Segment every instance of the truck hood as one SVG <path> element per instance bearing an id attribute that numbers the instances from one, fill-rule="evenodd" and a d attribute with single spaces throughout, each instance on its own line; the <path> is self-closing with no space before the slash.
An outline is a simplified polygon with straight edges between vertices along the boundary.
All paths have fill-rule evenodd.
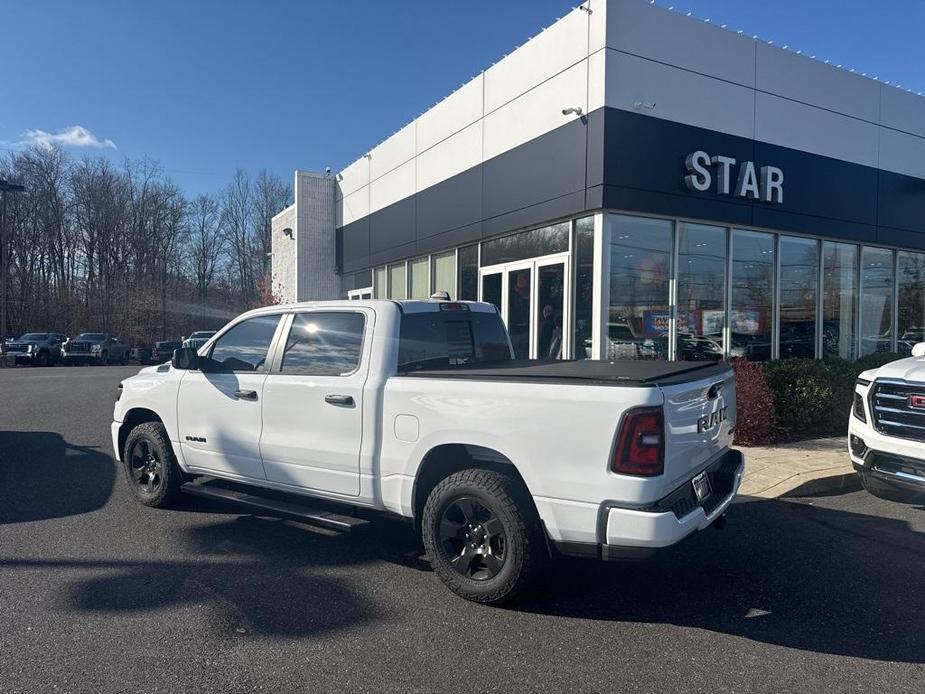
<path id="1" fill-rule="evenodd" d="M 925 357 L 910 357 L 889 363 L 877 369 L 869 370 L 859 376 L 868 380 L 874 380 L 874 378 L 881 378 L 898 379 L 916 382 L 925 382 Z"/>

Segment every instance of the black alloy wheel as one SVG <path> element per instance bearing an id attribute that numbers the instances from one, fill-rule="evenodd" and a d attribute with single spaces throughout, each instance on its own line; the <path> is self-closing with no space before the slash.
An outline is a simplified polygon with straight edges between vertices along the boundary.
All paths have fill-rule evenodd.
<path id="1" fill-rule="evenodd" d="M 137 440 L 131 451 L 128 463 L 131 478 L 141 491 L 149 495 L 154 495 L 159 491 L 164 481 L 164 464 L 154 446 L 146 438 Z"/>
<path id="2" fill-rule="evenodd" d="M 506 541 L 504 526 L 493 511 L 472 497 L 459 497 L 450 502 L 444 509 L 440 519 L 439 532 L 439 541 L 451 566 L 461 575 L 472 580 L 481 581 L 495 577 L 502 570 L 505 561 Z"/>

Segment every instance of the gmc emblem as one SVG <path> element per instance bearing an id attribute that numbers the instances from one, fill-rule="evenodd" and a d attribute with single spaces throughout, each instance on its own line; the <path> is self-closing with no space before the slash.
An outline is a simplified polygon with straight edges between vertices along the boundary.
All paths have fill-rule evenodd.
<path id="1" fill-rule="evenodd" d="M 909 398 L 909 407 L 919 409 L 925 409 L 925 396 L 921 395 L 911 395 Z"/>

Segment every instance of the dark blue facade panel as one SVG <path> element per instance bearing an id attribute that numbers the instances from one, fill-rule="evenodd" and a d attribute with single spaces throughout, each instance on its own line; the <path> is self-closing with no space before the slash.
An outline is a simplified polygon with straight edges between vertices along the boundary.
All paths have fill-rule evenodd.
<path id="1" fill-rule="evenodd" d="M 561 127 L 339 230 L 339 265 L 347 272 L 424 253 L 434 252 L 596 209 L 608 208 L 805 233 L 850 241 L 925 248 L 925 180 L 625 111 L 605 107 Z M 783 202 L 779 204 L 718 194 L 714 188 L 703 192 L 688 191 L 683 182 L 686 155 L 698 150 L 779 168 L 784 172 Z"/>

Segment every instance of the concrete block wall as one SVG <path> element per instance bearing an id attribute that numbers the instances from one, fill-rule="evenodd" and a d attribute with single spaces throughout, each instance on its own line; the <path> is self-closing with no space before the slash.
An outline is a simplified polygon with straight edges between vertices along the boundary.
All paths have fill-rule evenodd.
<path id="1" fill-rule="evenodd" d="M 272 250 L 271 267 L 271 280 L 274 293 L 278 295 L 282 303 L 290 303 L 296 301 L 296 244 L 294 231 L 295 227 L 295 205 L 293 204 L 273 217 L 271 221 L 271 246 Z M 293 237 L 284 234 L 283 229 L 293 229 Z"/>
<path id="2" fill-rule="evenodd" d="M 336 252 L 335 207 L 336 203 L 335 180 L 332 175 L 296 171 L 294 185 L 294 203 L 296 250 L 295 277 L 295 292 L 297 301 L 327 300 L 340 298 L 340 280 L 336 272 Z"/>

